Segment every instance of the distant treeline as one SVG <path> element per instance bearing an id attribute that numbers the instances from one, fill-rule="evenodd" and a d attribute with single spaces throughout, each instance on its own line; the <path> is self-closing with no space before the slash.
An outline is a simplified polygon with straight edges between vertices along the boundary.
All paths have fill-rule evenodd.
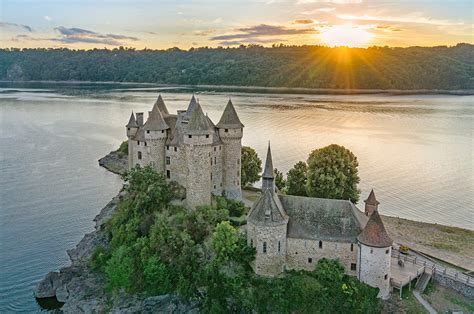
<path id="1" fill-rule="evenodd" d="M 474 89 L 474 45 L 466 44 L 459 44 L 454 46 L 395 48 L 386 47 L 356 48 L 331 48 L 319 46 L 276 46 L 269 48 L 258 46 L 242 46 L 238 48 L 198 48 L 185 51 L 177 48 L 165 50 L 137 50 L 129 48 L 81 50 L 57 49 L 0 49 L 0 80 L 30 81 L 28 80 L 140 82 L 187 85 L 228 85 L 274 87 L 293 87 L 347 89 L 399 89 L 403 90 L 424 89 Z"/>

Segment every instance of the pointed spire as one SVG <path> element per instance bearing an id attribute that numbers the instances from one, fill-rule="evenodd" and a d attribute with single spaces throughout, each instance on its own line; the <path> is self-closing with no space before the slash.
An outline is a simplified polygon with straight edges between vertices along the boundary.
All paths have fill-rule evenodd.
<path id="1" fill-rule="evenodd" d="M 377 210 L 375 210 L 370 217 L 365 227 L 362 231 L 357 238 L 361 243 L 369 246 L 376 247 L 390 247 L 393 243 L 393 241 L 388 234 L 385 228 L 381 218 Z"/>
<path id="2" fill-rule="evenodd" d="M 134 111 L 132 111 L 128 124 L 125 126 L 128 128 L 137 128 L 138 126 L 138 125 L 136 121 L 135 116 L 133 112 Z"/>
<path id="3" fill-rule="evenodd" d="M 191 134 L 210 134 L 212 131 L 211 127 L 209 123 L 209 119 L 205 116 L 203 111 L 202 108 L 199 103 L 196 102 L 194 109 L 191 116 L 190 115 L 188 126 L 188 132 Z"/>
<path id="4" fill-rule="evenodd" d="M 269 140 L 268 146 L 266 159 L 264 171 L 262 177 L 265 178 L 274 178 L 274 171 L 272 159 L 271 149 L 270 145 L 270 141 Z"/>
<path id="5" fill-rule="evenodd" d="M 156 104 L 155 103 L 152 110 L 149 114 L 148 120 L 147 121 L 144 126 L 144 130 L 151 131 L 159 131 L 168 129 L 169 127 L 165 121 L 161 112 Z"/>
<path id="6" fill-rule="evenodd" d="M 155 106 L 159 109 L 163 116 L 169 114 L 168 110 L 160 93 L 154 105 L 155 108 Z"/>
<path id="7" fill-rule="evenodd" d="M 234 128 L 239 129 L 244 127 L 239 118 L 232 102 L 230 98 L 229 99 L 229 100 L 224 111 L 220 120 L 217 125 L 218 128 L 225 128 L 230 129 Z"/>
<path id="8" fill-rule="evenodd" d="M 375 196 L 374 190 L 372 189 L 368 197 L 364 202 L 369 205 L 372 205 L 376 206 L 380 204 L 377 200 Z"/>
<path id="9" fill-rule="evenodd" d="M 187 109 L 186 114 L 187 117 L 190 118 L 196 109 L 198 105 L 198 101 L 196 99 L 194 94 L 193 94 Z"/>

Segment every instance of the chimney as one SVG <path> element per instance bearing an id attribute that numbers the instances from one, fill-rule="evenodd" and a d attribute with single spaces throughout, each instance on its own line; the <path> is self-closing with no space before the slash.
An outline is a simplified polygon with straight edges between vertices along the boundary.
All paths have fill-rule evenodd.
<path id="1" fill-rule="evenodd" d="M 143 112 L 139 113 L 136 113 L 136 120 L 139 127 L 143 126 Z"/>

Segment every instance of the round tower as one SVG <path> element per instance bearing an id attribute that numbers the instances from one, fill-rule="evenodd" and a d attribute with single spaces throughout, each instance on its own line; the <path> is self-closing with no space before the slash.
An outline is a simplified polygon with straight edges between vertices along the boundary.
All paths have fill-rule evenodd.
<path id="1" fill-rule="evenodd" d="M 271 172 L 265 171 L 262 186 L 262 193 L 255 203 L 247 218 L 247 242 L 249 246 L 255 247 L 256 251 L 256 258 L 253 266 L 256 274 L 266 276 L 274 276 L 279 274 L 284 271 L 286 260 L 286 247 L 288 216 L 284 210 L 278 197 L 275 192 L 273 170 L 273 166 Z M 271 151 L 269 146 L 267 154 L 266 165 L 265 169 L 272 166 Z"/>
<path id="2" fill-rule="evenodd" d="M 165 145 L 168 134 L 169 127 L 165 121 L 162 114 L 159 109 L 156 102 L 152 109 L 149 113 L 148 119 L 143 128 L 144 130 L 145 141 L 147 146 L 147 150 L 148 158 L 150 164 L 157 172 L 164 173 L 165 171 Z"/>
<path id="3" fill-rule="evenodd" d="M 243 135 L 243 125 L 240 120 L 230 99 L 229 100 L 221 118 L 217 125 L 219 136 L 223 143 L 223 151 L 222 155 L 223 165 L 223 190 L 224 196 L 233 199 L 242 199 L 241 184 L 241 142 Z"/>
<path id="4" fill-rule="evenodd" d="M 375 210 L 370 216 L 366 226 L 358 237 L 359 247 L 357 269 L 358 279 L 370 286 L 379 288 L 378 298 L 388 299 L 390 294 L 391 260 L 391 247 L 393 242 L 387 233 L 377 210 Z"/>
<path id="5" fill-rule="evenodd" d="M 197 103 L 194 111 L 190 116 L 187 129 L 185 130 L 183 140 L 185 148 L 188 171 L 186 183 L 186 203 L 191 208 L 198 206 L 211 204 L 211 157 L 212 135 L 213 131 L 208 120 L 204 114 L 200 105 Z"/>
<path id="6" fill-rule="evenodd" d="M 126 133 L 128 140 L 128 168 L 129 170 L 133 167 L 134 145 L 133 141 L 136 134 L 138 130 L 138 125 L 136 121 L 134 113 L 132 112 L 129 121 L 126 126 Z"/>

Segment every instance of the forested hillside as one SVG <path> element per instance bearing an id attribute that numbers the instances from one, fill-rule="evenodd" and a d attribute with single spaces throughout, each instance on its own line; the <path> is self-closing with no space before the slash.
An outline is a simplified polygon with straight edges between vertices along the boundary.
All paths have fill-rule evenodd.
<path id="1" fill-rule="evenodd" d="M 429 48 L 417 47 L 403 48 L 373 47 L 365 49 L 359 48 L 332 48 L 316 46 L 303 46 L 299 47 L 281 46 L 270 48 L 251 46 L 235 48 L 199 48 L 186 51 L 175 48 L 167 50 L 138 50 L 122 48 L 110 50 L 106 49 L 83 50 L 55 49 L 0 49 L 0 80 L 59 80 L 135 82 L 192 85 L 223 85 L 283 87 L 378 89 L 474 89 L 474 46 L 469 44 L 459 44 L 453 47 L 433 47 Z"/>

